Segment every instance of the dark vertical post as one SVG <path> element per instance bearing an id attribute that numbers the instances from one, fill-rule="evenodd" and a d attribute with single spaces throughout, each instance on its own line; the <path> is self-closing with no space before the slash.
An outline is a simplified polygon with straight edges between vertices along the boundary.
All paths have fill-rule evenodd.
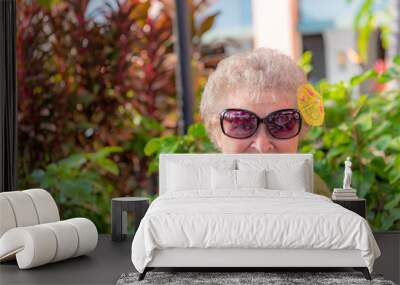
<path id="1" fill-rule="evenodd" d="M 16 122 L 17 106 L 16 83 L 16 4 L 15 0 L 2 0 L 0 3 L 0 192 L 5 191 L 15 191 L 17 182 L 16 171 L 17 139 L 17 127 Z"/>
<path id="2" fill-rule="evenodd" d="M 181 112 L 181 117 L 178 124 L 178 127 L 180 134 L 185 134 L 189 126 L 193 121 L 193 92 L 192 87 L 191 64 L 191 36 L 189 16 L 191 14 L 188 5 L 188 0 L 175 0 L 175 6 L 176 12 L 174 21 L 175 45 L 175 51 L 178 56 L 178 62 L 176 71 L 178 106 Z"/>

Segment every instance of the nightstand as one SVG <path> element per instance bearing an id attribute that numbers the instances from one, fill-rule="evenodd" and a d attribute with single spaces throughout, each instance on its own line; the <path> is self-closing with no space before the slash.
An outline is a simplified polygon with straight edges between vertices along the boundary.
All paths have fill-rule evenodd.
<path id="1" fill-rule="evenodd" d="M 127 212 L 133 212 L 135 220 L 135 230 L 137 230 L 139 226 L 141 220 L 144 216 L 149 206 L 149 199 L 144 197 L 120 197 L 118 198 L 113 198 L 111 208 L 112 206 L 112 241 L 122 241 L 126 239 L 127 231 Z"/>
<path id="2" fill-rule="evenodd" d="M 332 200 L 333 202 L 338 204 L 345 208 L 354 212 L 360 215 L 361 217 L 366 218 L 366 201 L 365 199 L 357 198 L 358 199 L 350 200 Z"/>

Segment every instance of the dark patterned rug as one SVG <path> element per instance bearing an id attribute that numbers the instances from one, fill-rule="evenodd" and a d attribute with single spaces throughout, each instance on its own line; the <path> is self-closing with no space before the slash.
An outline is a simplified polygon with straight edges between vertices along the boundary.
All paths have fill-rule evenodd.
<path id="1" fill-rule="evenodd" d="M 279 284 L 286 285 L 309 284 L 347 285 L 354 284 L 395 285 L 393 281 L 384 280 L 382 276 L 372 274 L 373 281 L 366 280 L 361 272 L 151 272 L 147 273 L 144 280 L 138 281 L 139 273 L 130 273 L 122 274 L 116 285 L 151 284 L 155 284 L 159 285 L 168 284 L 176 285 L 197 284 L 211 284 L 215 285 L 220 284 L 224 285 L 241 284 Z"/>

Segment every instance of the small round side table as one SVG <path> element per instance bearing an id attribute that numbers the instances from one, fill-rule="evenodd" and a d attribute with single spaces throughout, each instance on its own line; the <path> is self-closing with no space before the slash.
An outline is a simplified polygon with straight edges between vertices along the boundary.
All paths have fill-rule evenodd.
<path id="1" fill-rule="evenodd" d="M 111 228 L 112 236 L 112 241 L 122 241 L 126 239 L 127 231 L 127 212 L 133 212 L 135 220 L 135 232 L 138 228 L 141 220 L 144 216 L 149 206 L 149 199 L 142 197 L 120 197 L 112 199 L 111 211 L 111 215 L 112 229 Z"/>

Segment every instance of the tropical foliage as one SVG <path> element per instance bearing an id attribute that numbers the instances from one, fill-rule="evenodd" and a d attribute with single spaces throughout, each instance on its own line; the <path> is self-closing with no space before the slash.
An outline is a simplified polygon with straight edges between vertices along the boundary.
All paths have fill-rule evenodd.
<path id="1" fill-rule="evenodd" d="M 59 161 L 48 165 L 43 169 L 36 169 L 32 174 L 30 178 L 44 189 L 50 189 L 53 196 L 58 203 L 61 216 L 66 219 L 77 217 L 89 217 L 97 226 L 99 232 L 106 232 L 109 230 L 110 216 L 110 203 L 114 187 L 112 183 L 107 179 L 107 175 L 119 175 L 119 170 L 117 164 L 107 157 L 111 154 L 123 151 L 118 147 L 105 147 L 94 153 L 77 153 Z"/>
<path id="2" fill-rule="evenodd" d="M 149 177 L 147 171 L 150 159 L 144 155 L 144 146 L 150 138 L 177 133 L 178 110 L 175 83 L 176 56 L 174 52 L 173 22 L 174 10 L 170 1 L 113 0 L 93 11 L 88 7 L 95 1 L 83 0 L 17 0 L 17 28 L 18 124 L 18 165 L 19 189 L 41 186 L 52 192 L 62 210 L 64 217 L 83 214 L 93 219 L 102 230 L 106 230 L 110 203 L 103 202 L 113 196 L 154 194 L 157 190 L 154 183 L 155 177 Z M 199 94 L 208 72 L 204 67 L 206 60 L 201 53 L 201 36 L 212 27 L 217 13 L 202 15 L 203 10 L 209 5 L 207 1 L 193 1 L 190 7 L 193 36 L 192 40 L 194 53 L 193 65 L 195 92 Z M 89 160 L 90 155 L 115 146 L 122 148 L 117 152 L 110 152 L 102 162 Z M 97 167 L 103 168 L 107 165 L 113 168 L 108 171 L 97 173 Z M 88 199 L 94 192 L 99 198 Z M 89 161 L 82 164 L 82 157 Z M 78 182 L 87 181 L 80 186 Z"/>
<path id="3" fill-rule="evenodd" d="M 317 172 L 328 184 L 332 188 L 342 185 L 343 173 L 343 163 L 347 156 L 351 156 L 353 163 L 353 185 L 357 190 L 358 196 L 367 199 L 368 219 L 374 229 L 379 230 L 400 229 L 400 91 L 399 87 L 400 77 L 400 56 L 398 56 L 391 67 L 385 72 L 380 74 L 373 70 L 369 70 L 357 76 L 351 78 L 349 82 L 340 82 L 336 84 L 329 84 L 325 82 L 320 82 L 318 87 L 324 98 L 325 103 L 326 119 L 324 127 L 311 129 L 301 148 L 301 152 L 310 152 L 314 154 L 315 166 Z M 354 98 L 354 90 L 366 80 L 388 85 L 385 91 L 372 91 Z"/>

